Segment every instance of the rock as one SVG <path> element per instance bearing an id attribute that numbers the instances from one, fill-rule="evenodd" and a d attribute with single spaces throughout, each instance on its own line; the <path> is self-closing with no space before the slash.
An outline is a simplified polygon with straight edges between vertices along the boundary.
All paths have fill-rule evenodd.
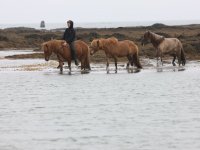
<path id="1" fill-rule="evenodd" d="M 45 21 L 43 19 L 40 24 L 40 28 L 45 28 Z"/>
<path id="2" fill-rule="evenodd" d="M 160 23 L 156 23 L 151 26 L 152 27 L 156 28 L 160 28 L 169 27 L 167 25 Z"/>

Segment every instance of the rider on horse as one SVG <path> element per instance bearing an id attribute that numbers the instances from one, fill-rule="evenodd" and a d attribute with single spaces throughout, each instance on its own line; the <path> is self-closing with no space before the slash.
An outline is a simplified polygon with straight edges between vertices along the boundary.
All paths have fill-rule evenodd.
<path id="1" fill-rule="evenodd" d="M 79 66 L 77 65 L 79 65 L 78 62 L 77 58 L 76 51 L 75 47 L 74 42 L 76 38 L 76 33 L 73 27 L 73 23 L 74 25 L 73 21 L 69 20 L 70 21 L 67 21 L 68 28 L 66 28 L 66 29 L 63 36 L 63 40 L 64 40 L 69 44 L 71 52 L 71 56 L 74 61 L 75 61 L 75 65 Z"/>

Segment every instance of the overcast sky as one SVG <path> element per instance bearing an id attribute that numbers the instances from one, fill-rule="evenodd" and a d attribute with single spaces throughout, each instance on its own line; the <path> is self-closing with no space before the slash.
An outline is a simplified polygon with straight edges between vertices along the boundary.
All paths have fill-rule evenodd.
<path id="1" fill-rule="evenodd" d="M 200 20 L 200 0 L 0 0 L 0 24 L 11 23 L 36 23 L 42 20 L 53 23 L 59 23 L 66 22 L 66 20 L 71 19 L 77 22 L 119 22 L 124 21 L 129 22 L 136 21 L 177 20 Z"/>

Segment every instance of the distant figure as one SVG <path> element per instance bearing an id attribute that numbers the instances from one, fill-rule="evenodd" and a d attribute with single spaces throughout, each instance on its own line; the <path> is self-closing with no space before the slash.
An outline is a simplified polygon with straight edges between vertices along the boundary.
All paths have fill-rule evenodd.
<path id="1" fill-rule="evenodd" d="M 64 40 L 68 43 L 70 47 L 71 55 L 72 59 L 75 61 L 75 65 L 77 66 L 79 65 L 78 62 L 77 58 L 76 51 L 74 44 L 74 42 L 76 38 L 76 33 L 73 27 L 74 24 L 73 21 L 70 20 L 68 21 L 67 22 L 68 29 L 67 27 L 66 29 L 63 36 L 63 40 Z"/>
<path id="2" fill-rule="evenodd" d="M 45 21 L 41 21 L 40 26 L 40 28 L 45 28 Z"/>

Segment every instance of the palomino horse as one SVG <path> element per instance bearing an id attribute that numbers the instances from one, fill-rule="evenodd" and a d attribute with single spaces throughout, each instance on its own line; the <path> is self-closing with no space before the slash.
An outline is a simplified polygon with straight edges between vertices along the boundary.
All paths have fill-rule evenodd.
<path id="1" fill-rule="evenodd" d="M 146 31 L 142 40 L 142 45 L 144 45 L 150 40 L 151 44 L 152 43 L 156 50 L 157 64 L 158 66 L 158 61 L 159 57 L 161 58 L 161 62 L 162 62 L 162 58 L 164 54 L 168 54 L 174 57 L 172 62 L 173 66 L 177 65 L 175 63 L 176 57 L 178 57 L 178 61 L 179 67 L 181 63 L 183 67 L 184 66 L 186 62 L 185 56 L 182 44 L 177 38 L 166 38 L 162 36 L 161 36 L 149 31 L 147 31 L 147 33 Z"/>
<path id="2" fill-rule="evenodd" d="M 130 63 L 132 67 L 134 63 L 137 68 L 142 68 L 142 67 L 139 61 L 139 55 L 138 57 L 139 50 L 137 46 L 137 45 L 134 44 L 134 42 L 128 40 L 122 41 L 117 41 L 119 40 L 113 37 L 111 38 L 106 39 L 100 38 L 102 39 L 96 39 L 91 42 L 90 51 L 91 56 L 99 50 L 103 50 L 104 51 L 106 55 L 107 65 L 107 72 L 109 72 L 109 59 L 110 57 L 114 59 L 115 63 L 116 73 L 117 71 L 117 58 L 120 57 L 127 57 L 129 61 L 127 65 L 128 68 Z"/>
<path id="3" fill-rule="evenodd" d="M 63 40 L 52 40 L 47 42 L 46 42 L 42 44 L 42 48 L 44 52 L 45 60 L 48 61 L 53 52 L 54 53 L 56 54 L 59 61 L 59 65 L 61 73 L 63 70 L 63 62 L 66 61 L 68 62 L 68 66 L 71 73 L 71 62 L 72 60 L 70 48 L 68 44 Z M 89 53 L 90 55 L 88 45 L 84 42 L 80 40 L 76 41 L 75 40 L 75 45 L 77 56 L 77 57 L 81 63 L 81 70 L 84 69 L 89 69 L 90 71 Z"/>

